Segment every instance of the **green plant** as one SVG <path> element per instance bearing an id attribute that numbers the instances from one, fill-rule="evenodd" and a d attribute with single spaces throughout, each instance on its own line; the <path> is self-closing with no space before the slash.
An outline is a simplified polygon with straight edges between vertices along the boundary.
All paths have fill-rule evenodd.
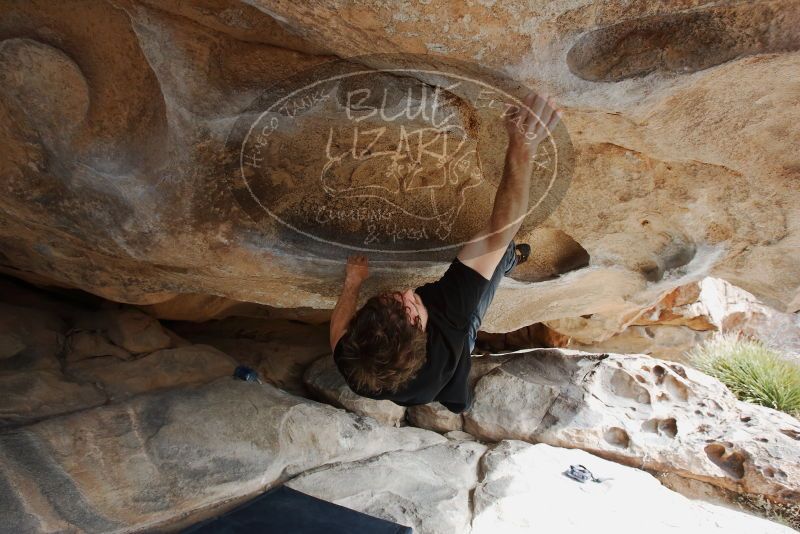
<path id="1" fill-rule="evenodd" d="M 778 353 L 756 340 L 740 337 L 734 334 L 718 334 L 689 352 L 689 356 L 694 366 L 703 372 L 720 380 L 741 400 L 762 405 L 786 412 L 796 417 L 800 416 L 800 367 L 788 361 L 781 359 Z"/>
<path id="2" fill-rule="evenodd" d="M 743 511 L 748 511 L 771 521 L 776 522 L 799 531 L 800 531 L 800 505 L 796 504 L 782 503 L 776 503 L 768 500 L 763 495 L 749 494 L 734 494 L 733 499 Z"/>

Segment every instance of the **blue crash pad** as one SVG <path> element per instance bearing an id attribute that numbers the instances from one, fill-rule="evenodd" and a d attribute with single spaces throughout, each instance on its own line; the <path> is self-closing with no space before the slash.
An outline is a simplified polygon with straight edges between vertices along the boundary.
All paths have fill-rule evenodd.
<path id="1" fill-rule="evenodd" d="M 411 528 L 365 514 L 319 499 L 284 486 L 280 486 L 267 492 L 226 514 L 190 527 L 182 532 L 196 534 L 249 534 L 253 533 L 280 534 L 414 534 Z"/>

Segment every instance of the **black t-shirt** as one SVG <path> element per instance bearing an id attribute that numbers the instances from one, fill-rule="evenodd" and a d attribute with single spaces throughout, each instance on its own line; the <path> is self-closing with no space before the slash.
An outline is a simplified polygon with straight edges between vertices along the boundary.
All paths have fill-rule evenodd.
<path id="1" fill-rule="evenodd" d="M 455 258 L 440 280 L 420 286 L 416 291 L 428 311 L 429 317 L 426 327 L 427 339 L 427 360 L 414 378 L 394 393 L 372 394 L 368 392 L 354 391 L 359 395 L 375 399 L 387 399 L 404 406 L 423 404 L 438 401 L 452 412 L 461 413 L 471 404 L 471 393 L 468 386 L 468 378 L 471 362 L 467 337 L 471 317 L 490 281 Z M 337 363 L 341 347 L 339 342 L 334 353 L 334 358 Z"/>

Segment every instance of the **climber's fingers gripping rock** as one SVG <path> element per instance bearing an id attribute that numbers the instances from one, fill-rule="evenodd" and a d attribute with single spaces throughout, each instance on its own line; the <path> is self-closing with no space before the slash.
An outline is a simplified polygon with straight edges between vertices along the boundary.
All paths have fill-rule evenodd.
<path id="1" fill-rule="evenodd" d="M 557 108 L 553 99 L 531 92 L 523 98 L 522 106 L 510 106 L 505 115 L 505 123 L 509 138 L 509 144 L 519 152 L 523 152 L 526 157 L 534 158 L 539 143 L 543 140 L 554 130 L 561 118 L 561 113 Z"/>
<path id="2" fill-rule="evenodd" d="M 354 282 L 361 283 L 369 277 L 369 266 L 367 257 L 363 255 L 353 255 L 348 258 L 346 269 L 346 278 Z"/>

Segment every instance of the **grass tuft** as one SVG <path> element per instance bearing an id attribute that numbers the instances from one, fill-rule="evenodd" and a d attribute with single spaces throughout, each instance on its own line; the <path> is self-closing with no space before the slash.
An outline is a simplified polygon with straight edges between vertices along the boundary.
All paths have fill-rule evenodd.
<path id="1" fill-rule="evenodd" d="M 718 379 L 728 387 L 740 400 L 765 406 L 785 412 L 796 417 L 800 417 L 800 367 L 788 361 L 782 360 L 777 352 L 758 341 L 740 337 L 734 334 L 718 334 L 689 352 L 689 356 L 694 366 L 703 372 Z"/>

